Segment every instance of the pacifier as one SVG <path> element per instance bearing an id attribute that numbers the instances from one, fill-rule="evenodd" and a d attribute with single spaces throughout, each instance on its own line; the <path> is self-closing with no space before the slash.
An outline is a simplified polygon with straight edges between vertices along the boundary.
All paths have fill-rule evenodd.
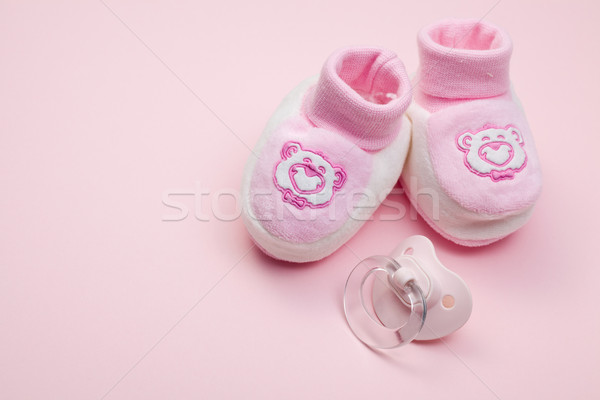
<path id="1" fill-rule="evenodd" d="M 413 340 L 431 340 L 443 337 L 457 330 L 467 322 L 472 310 L 472 301 L 470 292 L 466 284 L 458 275 L 444 267 L 437 257 L 432 242 L 424 236 L 411 236 L 405 240 L 388 256 L 374 256 L 361 261 L 351 272 L 346 283 L 344 295 L 344 310 L 349 326 L 358 339 L 370 347 L 384 349 L 395 348 L 409 343 Z"/>

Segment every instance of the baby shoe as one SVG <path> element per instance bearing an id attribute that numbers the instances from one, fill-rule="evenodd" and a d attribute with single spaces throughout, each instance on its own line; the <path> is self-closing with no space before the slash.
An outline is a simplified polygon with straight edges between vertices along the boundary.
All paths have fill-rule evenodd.
<path id="1" fill-rule="evenodd" d="M 410 143 L 410 123 L 404 114 L 411 100 L 411 86 L 403 64 L 393 52 L 377 48 L 344 48 L 331 55 L 323 66 L 320 76 L 306 80 L 288 94 L 269 121 L 246 165 L 242 185 L 242 213 L 244 222 L 252 238 L 264 252 L 277 259 L 295 262 L 306 262 L 320 259 L 332 253 L 347 241 L 371 215 L 399 178 Z"/>
<path id="2" fill-rule="evenodd" d="M 509 76 L 509 64 L 513 45 L 506 32 L 489 23 L 467 20 L 446 20 L 422 29 L 418 35 L 420 66 L 413 82 L 414 101 L 408 111 L 412 124 L 412 144 L 401 179 L 404 188 L 412 204 L 426 221 L 444 237 L 461 245 L 472 246 L 486 245 L 507 236 L 525 224 L 541 191 L 541 171 L 532 135 L 520 103 L 511 87 Z"/>

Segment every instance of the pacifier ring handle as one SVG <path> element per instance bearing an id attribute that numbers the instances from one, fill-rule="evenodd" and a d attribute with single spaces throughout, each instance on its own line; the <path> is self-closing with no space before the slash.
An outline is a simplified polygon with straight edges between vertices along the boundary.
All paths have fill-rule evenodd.
<path id="1" fill-rule="evenodd" d="M 382 256 L 374 256 L 361 261 L 352 271 L 346 283 L 344 295 L 344 310 L 349 326 L 358 339 L 370 347 L 384 349 L 399 347 L 412 341 L 421 330 L 425 321 L 427 307 L 424 295 L 416 280 L 410 278 L 410 274 L 404 274 L 403 267 L 390 257 Z M 394 318 L 380 318 L 381 310 L 385 310 L 387 304 L 389 304 L 388 310 L 397 311 L 398 315 Z M 404 280 L 399 280 L 398 276 L 409 277 Z"/>

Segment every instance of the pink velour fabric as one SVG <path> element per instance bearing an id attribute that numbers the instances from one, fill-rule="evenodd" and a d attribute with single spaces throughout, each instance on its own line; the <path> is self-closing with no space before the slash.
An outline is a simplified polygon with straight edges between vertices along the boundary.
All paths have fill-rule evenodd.
<path id="1" fill-rule="evenodd" d="M 449 196 L 466 209 L 485 214 L 502 214 L 516 212 L 527 208 L 534 204 L 541 191 L 541 172 L 537 154 L 530 129 L 523 113 L 513 101 L 492 99 L 473 102 L 466 102 L 460 105 L 449 107 L 432 114 L 428 122 L 427 139 L 434 172 L 440 185 Z M 483 143 L 476 143 L 476 139 L 466 140 L 469 147 L 463 149 L 458 142 L 464 133 L 471 137 L 487 127 L 501 128 L 509 132 L 502 135 L 506 137 L 496 142 L 495 155 L 502 157 L 503 149 L 508 158 L 511 154 L 513 161 L 520 155 L 526 160 L 516 166 L 520 169 L 514 171 L 511 177 L 504 177 L 493 179 L 492 173 L 485 176 L 469 168 L 465 152 L 470 151 L 479 158 L 482 154 L 482 144 L 494 142 L 494 137 Z M 494 163 L 484 158 L 483 164 L 499 174 L 504 172 L 508 166 Z M 519 142 L 513 140 L 514 134 L 509 133 L 511 128 L 515 128 L 519 133 Z"/>
<path id="2" fill-rule="evenodd" d="M 418 72 L 418 85 L 420 90 L 427 95 L 447 99 L 464 99 L 487 98 L 501 95 L 510 89 L 509 66 L 512 49 L 512 43 L 507 33 L 490 23 L 473 20 L 445 20 L 422 29 L 418 35 L 418 43 L 420 59 L 420 66 Z"/>
<path id="3" fill-rule="evenodd" d="M 256 164 L 250 187 L 251 204 L 254 214 L 264 228 L 272 235 L 293 243 L 310 243 L 320 239 L 338 230 L 348 220 L 350 211 L 363 194 L 371 175 L 372 168 L 371 155 L 363 150 L 355 146 L 345 138 L 335 133 L 313 126 L 301 116 L 295 116 L 282 124 L 267 141 Z M 292 141 L 301 144 L 303 149 L 320 153 L 333 164 L 344 169 L 345 179 L 343 184 L 326 207 L 316 208 L 306 207 L 300 208 L 284 200 L 282 192 L 276 186 L 273 175 L 274 168 L 282 159 L 281 153 L 286 144 Z"/>
<path id="4" fill-rule="evenodd" d="M 309 92 L 305 104 L 305 113 L 309 120 L 317 126 L 334 131 L 346 137 L 362 149 L 370 151 L 382 149 L 394 139 L 401 128 L 402 116 L 412 99 L 411 86 L 402 61 L 393 52 L 376 48 L 353 48 L 351 49 L 342 49 L 332 54 L 323 66 L 317 85 Z"/>

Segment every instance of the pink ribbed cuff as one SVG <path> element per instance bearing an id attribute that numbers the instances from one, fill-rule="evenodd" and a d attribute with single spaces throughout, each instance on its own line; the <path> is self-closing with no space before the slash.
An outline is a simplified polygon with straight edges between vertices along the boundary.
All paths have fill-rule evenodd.
<path id="1" fill-rule="evenodd" d="M 420 57 L 420 65 L 416 83 L 423 92 L 432 96 L 454 99 L 467 99 L 492 97 L 505 93 L 510 88 L 509 66 L 512 49 L 512 43 L 507 33 L 499 28 L 491 24 L 474 20 L 445 20 L 422 29 L 418 35 L 418 42 Z"/>
<path id="2" fill-rule="evenodd" d="M 402 62 L 393 52 L 376 48 L 344 48 L 332 54 L 323 66 L 320 77 L 315 87 L 311 89 L 305 100 L 304 109 L 309 120 L 318 127 L 334 131 L 347 137 L 363 149 L 372 151 L 382 149 L 394 140 L 401 127 L 403 115 L 411 101 L 412 96 L 410 82 Z"/>

